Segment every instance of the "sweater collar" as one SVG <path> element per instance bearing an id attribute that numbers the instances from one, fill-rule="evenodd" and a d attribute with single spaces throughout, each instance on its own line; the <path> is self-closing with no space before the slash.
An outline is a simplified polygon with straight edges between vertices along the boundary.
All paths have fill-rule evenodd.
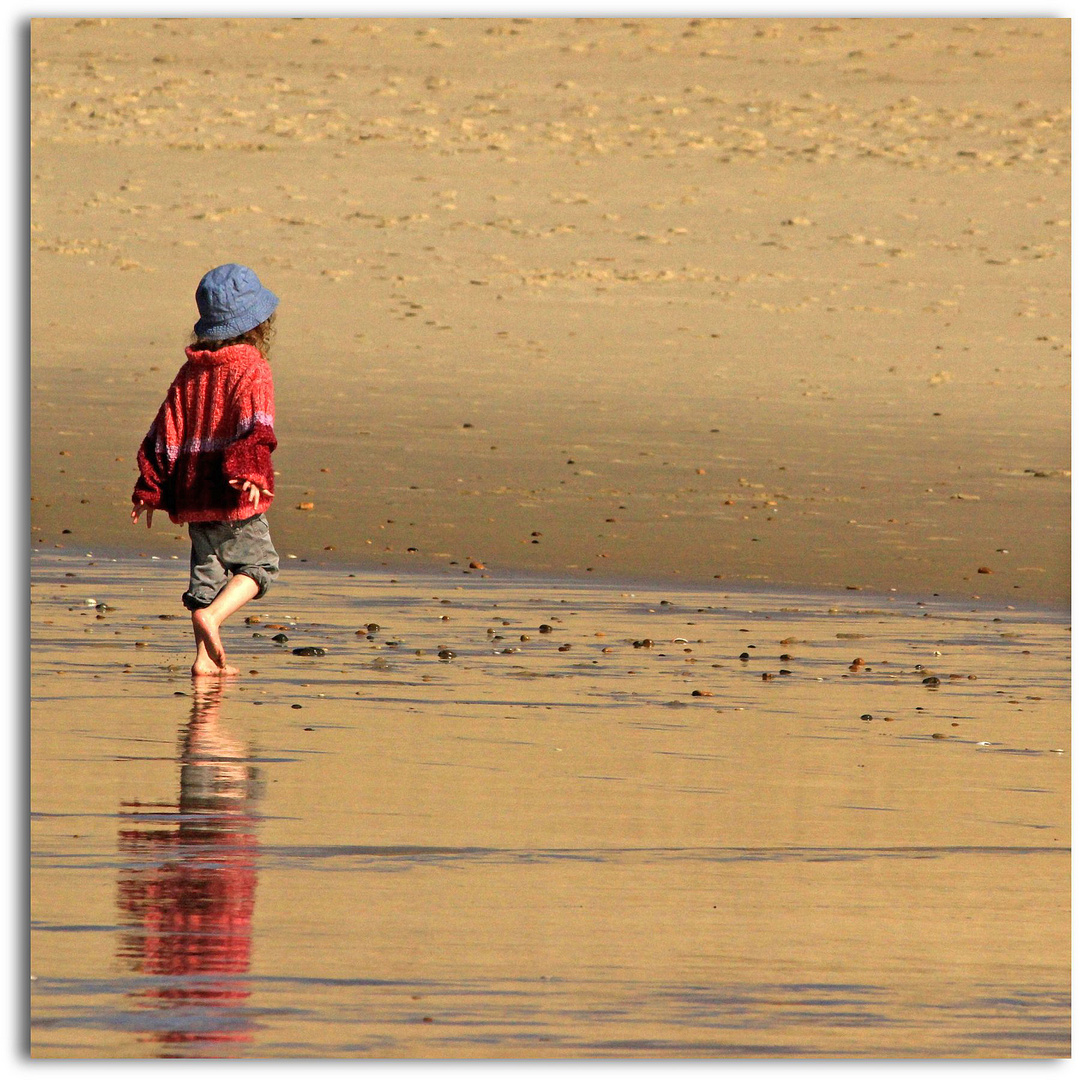
<path id="1" fill-rule="evenodd" d="M 190 362 L 204 366 L 213 366 L 232 363 L 251 363 L 263 357 L 256 347 L 246 344 L 236 344 L 222 347 L 216 350 L 201 350 L 190 346 L 185 349 L 186 356 Z"/>

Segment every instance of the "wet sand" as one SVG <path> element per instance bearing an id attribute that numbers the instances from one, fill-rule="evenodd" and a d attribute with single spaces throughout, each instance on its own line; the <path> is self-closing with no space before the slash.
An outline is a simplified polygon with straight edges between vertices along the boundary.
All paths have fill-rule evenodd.
<path id="1" fill-rule="evenodd" d="M 282 298 L 274 359 L 280 444 L 274 532 L 287 551 L 341 565 L 429 571 L 472 562 L 557 577 L 911 591 L 1067 606 L 1069 599 L 1069 20 L 964 19 L 35 20 L 31 30 L 32 544 L 81 551 L 108 547 L 167 556 L 182 547 L 181 529 L 134 535 L 127 520 L 135 449 L 183 356 L 198 278 L 218 261 L 249 262 Z"/>
<path id="2" fill-rule="evenodd" d="M 45 19 L 31 23 L 31 553 L 32 1052 L 35 1057 L 1055 1057 L 1069 1054 L 1069 379 L 1069 21 L 1048 19 L 272 19 L 257 20 Z M 242 677 L 222 687 L 194 685 L 183 591 L 189 542 L 179 525 L 130 526 L 135 450 L 183 356 L 199 276 L 220 261 L 245 261 L 283 298 L 273 350 L 279 443 L 272 531 L 284 561 L 281 584 L 225 630 Z"/>
<path id="3" fill-rule="evenodd" d="M 615 587 L 447 574 L 392 576 L 297 567 L 224 636 L 239 679 L 191 681 L 189 621 L 176 615 L 183 563 L 37 556 L 33 560 L 32 888 L 34 1056 L 467 1057 L 1054 1057 L 1070 1053 L 1070 738 L 1067 621 L 1053 612 L 895 597 L 867 607 L 860 597 Z"/>

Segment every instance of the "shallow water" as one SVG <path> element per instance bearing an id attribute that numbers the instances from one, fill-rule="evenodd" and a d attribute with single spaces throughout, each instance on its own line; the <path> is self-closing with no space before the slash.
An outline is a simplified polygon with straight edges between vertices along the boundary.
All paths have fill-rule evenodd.
<path id="1" fill-rule="evenodd" d="M 1069 1054 L 1069 630 L 1063 613 L 901 598 L 659 591 L 465 576 L 389 577 L 290 566 L 281 584 L 225 629 L 230 657 L 246 674 L 225 684 L 192 685 L 182 562 L 32 556 L 31 1052 L 37 1057 L 1057 1057 Z"/>

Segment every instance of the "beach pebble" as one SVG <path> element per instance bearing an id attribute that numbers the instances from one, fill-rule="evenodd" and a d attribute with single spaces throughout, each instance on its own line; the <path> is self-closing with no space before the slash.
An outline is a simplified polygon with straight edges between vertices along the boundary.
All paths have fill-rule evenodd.
<path id="1" fill-rule="evenodd" d="M 278 633 L 273 636 L 272 640 L 279 643 L 284 643 L 288 641 L 287 635 L 283 633 Z"/>
<path id="2" fill-rule="evenodd" d="M 326 654 L 326 650 L 322 647 L 316 646 L 304 646 L 293 650 L 293 655 L 302 656 L 322 656 Z"/>
<path id="3" fill-rule="evenodd" d="M 934 676 L 930 676 L 923 679 L 922 681 L 924 685 L 932 686 L 936 686 L 940 684 L 940 679 Z"/>
<path id="4" fill-rule="evenodd" d="M 545 634 L 553 632 L 553 627 L 550 625 L 545 623 L 540 625 L 538 629 L 540 633 L 544 633 Z"/>
<path id="5" fill-rule="evenodd" d="M 443 660 L 447 660 L 455 658 L 456 654 L 452 651 L 448 649 L 441 649 L 437 654 L 439 659 Z"/>
<path id="6" fill-rule="evenodd" d="M 872 714 L 867 713 L 861 715 L 860 719 L 864 721 L 871 721 L 873 718 Z"/>
<path id="7" fill-rule="evenodd" d="M 692 691 L 692 696 L 699 697 L 709 697 L 713 696 L 713 693 L 709 691 L 697 690 Z"/>

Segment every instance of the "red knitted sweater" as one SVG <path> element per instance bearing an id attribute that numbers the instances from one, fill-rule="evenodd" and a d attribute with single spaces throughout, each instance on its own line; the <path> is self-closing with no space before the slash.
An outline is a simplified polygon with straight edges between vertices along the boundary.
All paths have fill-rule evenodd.
<path id="1" fill-rule="evenodd" d="M 276 448 L 273 383 L 269 363 L 254 346 L 230 345 L 215 351 L 186 350 L 187 360 L 176 376 L 138 452 L 139 477 L 131 498 L 152 508 L 165 510 L 173 522 L 241 520 L 268 509 L 273 491 L 272 451 Z M 270 493 L 253 506 L 248 497 L 228 484 L 229 479 L 249 480 Z"/>

